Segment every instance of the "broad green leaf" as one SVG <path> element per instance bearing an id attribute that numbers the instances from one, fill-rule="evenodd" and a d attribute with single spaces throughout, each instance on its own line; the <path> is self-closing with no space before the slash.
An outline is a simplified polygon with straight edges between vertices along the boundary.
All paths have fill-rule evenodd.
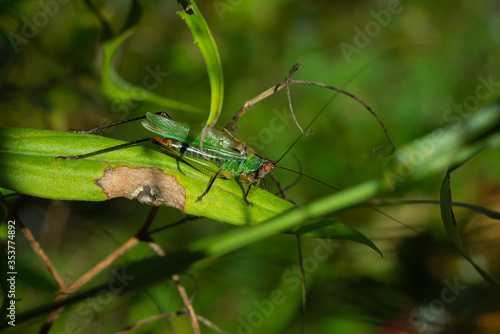
<path id="1" fill-rule="evenodd" d="M 114 68 L 113 63 L 114 56 L 118 48 L 122 45 L 125 40 L 133 34 L 135 30 L 132 28 L 118 36 L 105 42 L 103 46 L 103 58 L 101 70 L 102 80 L 102 88 L 106 95 L 111 99 L 131 101 L 140 101 L 149 102 L 156 105 L 177 110 L 196 113 L 204 113 L 202 109 L 180 102 L 162 97 L 143 87 L 135 86 L 125 80 L 118 74 Z M 161 72 L 161 68 L 155 67 L 153 71 Z"/>
<path id="2" fill-rule="evenodd" d="M 202 142 L 210 128 L 214 126 L 222 110 L 224 91 L 224 82 L 220 55 L 216 44 L 212 34 L 201 12 L 193 0 L 180 1 L 185 10 L 177 13 L 185 22 L 193 35 L 195 42 L 198 46 L 203 57 L 206 65 L 210 83 L 211 91 L 210 113 L 206 123 L 205 129 L 202 135 Z"/>
<path id="3" fill-rule="evenodd" d="M 268 219 L 293 207 L 293 205 L 261 189 L 257 190 L 249 195 L 249 200 L 255 205 L 251 208 L 243 200 L 244 189 L 237 179 L 230 180 L 218 179 L 212 188 L 202 201 L 197 201 L 197 197 L 202 194 L 208 184 L 210 177 L 165 153 L 139 145 L 94 156 L 79 160 L 55 160 L 57 156 L 82 154 L 125 143 L 124 142 L 99 136 L 73 133 L 41 130 L 12 128 L 0 128 L 0 186 L 25 194 L 39 197 L 64 200 L 95 201 L 103 201 L 113 197 L 121 197 L 134 198 L 157 205 L 169 205 L 182 210 L 187 213 L 237 225 L 252 225 Z"/>

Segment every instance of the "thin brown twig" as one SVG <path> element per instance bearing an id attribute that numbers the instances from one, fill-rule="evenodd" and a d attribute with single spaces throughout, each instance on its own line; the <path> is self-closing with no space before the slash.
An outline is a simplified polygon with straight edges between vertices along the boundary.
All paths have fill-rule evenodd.
<path id="1" fill-rule="evenodd" d="M 219 333 L 220 334 L 227 334 L 226 332 L 221 329 L 209 320 L 203 317 L 204 316 L 197 315 L 197 319 L 206 326 L 213 329 Z"/>
<path id="2" fill-rule="evenodd" d="M 35 252 L 39 257 L 42 261 L 50 273 L 57 283 L 61 291 L 65 291 L 67 287 L 63 279 L 46 254 L 40 245 L 36 240 L 32 234 L 29 228 L 25 225 L 23 221 L 19 215 L 8 201 L 5 198 L 0 191 L 1 199 L 3 203 L 11 213 L 20 226 L 21 230 Z"/>
<path id="3" fill-rule="evenodd" d="M 73 293 L 89 281 L 108 267 L 118 259 L 137 245 L 144 238 L 147 233 L 147 231 L 158 211 L 158 207 L 152 207 L 148 216 L 143 224 L 134 237 L 132 237 L 121 246 L 81 276 L 71 286 L 60 291 L 54 302 L 59 302 L 68 298 L 71 293 Z M 48 333 L 52 325 L 64 309 L 64 307 L 61 307 L 48 315 L 40 331 L 40 334 L 44 334 Z"/>
<path id="4" fill-rule="evenodd" d="M 285 80 L 286 84 L 287 98 L 289 106 L 289 109 L 291 113 L 293 119 L 295 123 L 300 130 L 302 135 L 308 135 L 312 132 L 308 129 L 305 133 L 304 131 L 301 126 L 300 126 L 298 121 L 293 110 L 292 102 L 291 100 L 290 85 L 292 81 L 292 77 L 293 75 L 304 61 L 301 62 L 296 64 L 295 64 L 290 71 L 286 79 Z"/>
<path id="5" fill-rule="evenodd" d="M 269 174 L 271 178 L 277 187 L 280 195 L 283 199 L 289 201 L 289 200 L 286 195 L 283 188 L 282 187 L 279 181 L 276 176 L 275 176 L 273 172 L 270 172 Z"/>
<path id="6" fill-rule="evenodd" d="M 120 247 L 81 276 L 64 292 L 60 292 L 54 302 L 59 302 L 68 298 L 70 294 L 76 291 L 94 277 L 104 270 L 119 258 L 138 244 L 141 241 L 134 236 L 128 240 Z M 40 333 L 48 333 L 53 323 L 64 309 L 64 307 L 62 307 L 49 314 L 45 321 Z"/>
<path id="7" fill-rule="evenodd" d="M 97 275 L 107 268 L 113 263 L 137 245 L 142 241 L 135 236 L 128 240 L 121 246 L 89 270 L 73 283 L 69 288 L 69 293 L 73 293 Z"/>
<path id="8" fill-rule="evenodd" d="M 172 312 L 153 316 L 146 318 L 124 328 L 115 334 L 125 334 L 142 326 L 149 323 L 159 320 L 167 318 L 171 318 L 177 316 L 183 315 L 187 316 L 185 309 L 180 311 Z M 208 327 L 213 329 L 220 334 L 227 334 L 227 333 L 214 324 L 209 320 L 202 316 L 196 315 L 197 319 L 202 323 Z"/>
<path id="9" fill-rule="evenodd" d="M 185 289 L 180 280 L 180 277 L 176 274 L 172 276 L 173 280 L 184 304 L 187 312 L 187 314 L 190 318 L 191 323 L 193 330 L 194 334 L 200 334 L 201 332 L 197 316 L 195 312 L 189 297 Z"/>
<path id="10" fill-rule="evenodd" d="M 117 334 L 124 334 L 140 327 L 143 325 L 159 320 L 176 316 L 183 315 L 183 311 L 179 311 L 175 312 L 172 312 L 153 316 L 143 319 L 131 325 L 124 327 L 123 329 L 116 333 Z"/>
<path id="11" fill-rule="evenodd" d="M 201 332 L 197 317 L 189 297 L 186 290 L 182 284 L 179 275 L 175 274 L 171 276 L 174 282 L 181 298 L 185 306 L 188 315 L 190 319 L 194 334 L 200 334 Z M 164 250 L 158 244 L 151 240 L 148 244 L 158 256 L 165 256 L 166 254 Z"/>

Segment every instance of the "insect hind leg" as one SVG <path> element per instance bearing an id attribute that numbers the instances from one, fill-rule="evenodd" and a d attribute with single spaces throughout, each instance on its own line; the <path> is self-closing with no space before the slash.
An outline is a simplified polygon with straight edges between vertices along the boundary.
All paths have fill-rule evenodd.
<path id="1" fill-rule="evenodd" d="M 201 201 L 206 194 L 208 193 L 212 186 L 215 181 L 220 174 L 221 174 L 223 170 L 221 169 L 219 169 L 215 175 L 214 175 L 210 181 L 208 186 L 206 190 L 204 191 L 202 195 L 198 196 L 197 201 Z"/>
<path id="2" fill-rule="evenodd" d="M 130 146 L 147 141 L 149 141 L 154 143 L 155 138 L 144 138 L 146 139 L 142 139 L 133 141 L 119 145 L 103 149 L 88 153 L 80 155 L 68 156 L 58 156 L 54 158 L 57 160 L 59 159 L 64 160 L 69 159 L 73 160 L 77 160 L 85 158 L 99 154 L 108 152 L 121 149 Z"/>

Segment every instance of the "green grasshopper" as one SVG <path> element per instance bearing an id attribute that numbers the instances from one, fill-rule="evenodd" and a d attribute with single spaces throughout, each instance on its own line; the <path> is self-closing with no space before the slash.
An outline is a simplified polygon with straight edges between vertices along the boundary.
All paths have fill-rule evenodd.
<path id="1" fill-rule="evenodd" d="M 289 88 L 289 84 L 313 85 L 337 91 L 354 99 L 363 105 L 368 111 L 374 115 L 380 124 L 393 148 L 394 146 L 383 124 L 374 112 L 362 101 L 355 96 L 343 90 L 320 83 L 298 80 L 292 80 L 291 76 L 301 64 L 296 64 L 283 82 L 269 89 L 253 99 L 247 102 L 224 128 L 212 127 L 208 132 L 203 142 L 203 150 L 201 146 L 202 134 L 204 127 L 203 123 L 189 123 L 173 121 L 164 111 L 156 114 L 148 113 L 144 116 L 134 118 L 86 131 L 75 131 L 79 133 L 95 133 L 97 130 L 133 121 L 143 119 L 142 123 L 145 128 L 160 136 L 141 139 L 86 154 L 74 156 L 60 156 L 55 159 L 70 159 L 75 160 L 119 149 L 136 144 L 148 141 L 163 148 L 176 157 L 204 173 L 212 177 L 207 188 L 197 199 L 201 201 L 208 192 L 217 178 L 221 176 L 230 179 L 237 175 L 242 182 L 249 186 L 243 198 L 248 205 L 253 205 L 247 200 L 250 190 L 258 187 L 261 180 L 274 169 L 284 169 L 311 179 L 337 190 L 337 189 L 321 181 L 296 171 L 286 168 L 277 165 L 301 137 L 308 134 L 307 130 L 304 132 L 297 122 L 291 104 Z M 263 99 L 273 94 L 286 86 L 290 110 L 294 119 L 302 134 L 280 158 L 275 161 L 265 158 L 231 132 L 236 121 L 252 106 Z"/>

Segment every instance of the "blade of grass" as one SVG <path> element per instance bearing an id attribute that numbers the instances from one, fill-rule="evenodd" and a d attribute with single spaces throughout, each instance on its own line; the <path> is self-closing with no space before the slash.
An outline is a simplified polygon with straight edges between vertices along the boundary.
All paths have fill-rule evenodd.
<path id="1" fill-rule="evenodd" d="M 204 113 L 202 109 L 180 102 L 162 97 L 142 87 L 132 85 L 121 77 L 114 68 L 113 63 L 114 57 L 118 48 L 122 45 L 125 40 L 133 34 L 135 30 L 131 28 L 120 35 L 107 41 L 103 45 L 103 59 L 101 67 L 102 85 L 103 90 L 109 98 L 128 101 L 140 101 L 149 102 L 156 105 L 177 110 L 195 113 Z"/>
<path id="2" fill-rule="evenodd" d="M 450 174 L 453 170 L 449 170 L 443 181 L 441 189 L 441 215 L 445 229 L 450 239 L 460 252 L 467 260 L 489 284 L 498 289 L 500 289 L 500 282 L 475 263 L 475 262 L 465 249 L 459 233 L 457 223 L 455 219 L 452 206 L 447 203 L 451 203 L 451 197 Z"/>
<path id="3" fill-rule="evenodd" d="M 202 147 L 203 141 L 210 128 L 214 126 L 221 113 L 222 109 L 224 93 L 224 82 L 220 55 L 216 44 L 212 34 L 202 14 L 194 0 L 186 0 L 180 2 L 185 11 L 179 11 L 177 14 L 184 20 L 191 32 L 195 41 L 199 48 L 205 62 L 209 78 L 211 91 L 210 113 L 202 134 L 200 147 Z"/>

